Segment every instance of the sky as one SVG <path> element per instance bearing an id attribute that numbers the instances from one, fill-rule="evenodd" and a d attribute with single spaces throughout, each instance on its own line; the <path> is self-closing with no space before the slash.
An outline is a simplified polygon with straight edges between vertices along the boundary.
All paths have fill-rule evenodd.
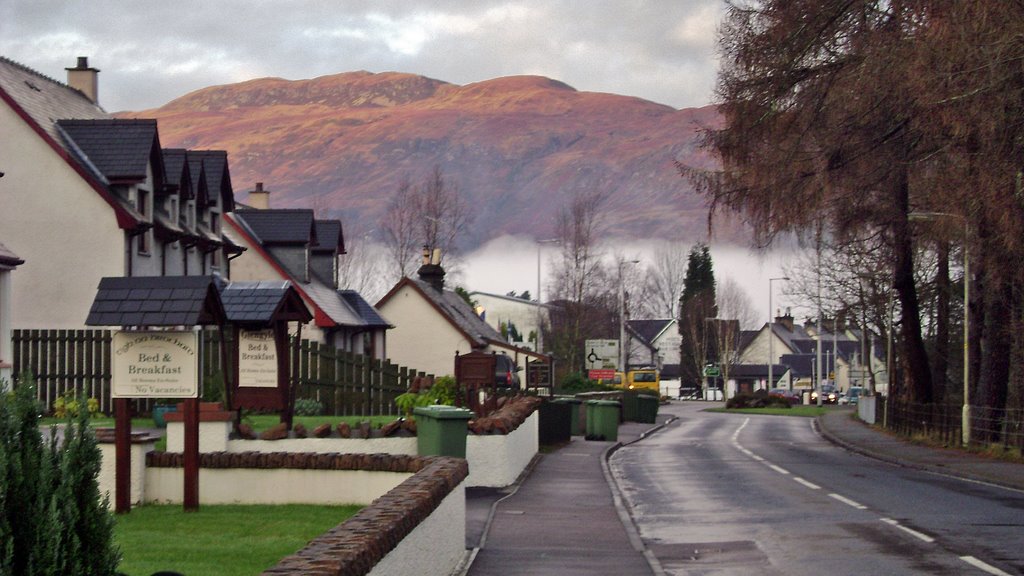
<path id="1" fill-rule="evenodd" d="M 199 88 L 266 77 L 296 80 L 358 70 L 408 72 L 462 85 L 508 75 L 543 75 L 566 83 L 579 90 L 634 96 L 678 108 L 710 104 L 715 80 L 715 35 L 724 0 L 333 0 L 187 0 L 175 2 L 140 0 L 3 0 L 0 4 L 0 54 L 62 82 L 78 56 L 88 56 L 90 65 L 100 70 L 100 103 L 108 112 L 154 108 Z"/>

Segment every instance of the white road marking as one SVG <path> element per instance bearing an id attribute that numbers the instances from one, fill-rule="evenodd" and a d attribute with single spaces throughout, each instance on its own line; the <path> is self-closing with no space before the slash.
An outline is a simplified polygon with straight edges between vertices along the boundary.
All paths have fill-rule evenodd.
<path id="1" fill-rule="evenodd" d="M 790 475 L 789 471 L 781 467 L 774 464 L 767 464 L 770 468 L 779 473 L 785 475 Z"/>
<path id="2" fill-rule="evenodd" d="M 862 510 L 867 509 L 867 507 L 857 502 L 838 494 L 834 493 L 829 494 L 830 497 L 850 506 Z"/>
<path id="3" fill-rule="evenodd" d="M 965 562 L 990 574 L 997 576 L 1011 576 L 1010 574 L 986 563 L 972 556 L 961 556 L 960 559 Z"/>
<path id="4" fill-rule="evenodd" d="M 913 536 L 926 543 L 933 543 L 935 539 L 923 533 L 901 525 L 899 522 L 893 519 L 886 518 L 882 518 L 881 521 L 891 525 Z"/>
<path id="5" fill-rule="evenodd" d="M 793 480 L 813 490 L 818 490 L 822 488 L 815 484 L 800 477 L 793 477 Z"/>

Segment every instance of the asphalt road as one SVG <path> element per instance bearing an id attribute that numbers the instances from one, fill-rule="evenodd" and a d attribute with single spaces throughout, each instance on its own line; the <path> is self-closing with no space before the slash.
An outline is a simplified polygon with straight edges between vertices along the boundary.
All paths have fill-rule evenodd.
<path id="1" fill-rule="evenodd" d="M 1024 574 L 1024 493 L 885 464 L 838 448 L 817 435 L 810 418 L 749 416 L 703 412 L 704 403 L 677 403 L 672 409 L 680 417 L 663 430 L 639 442 L 621 448 L 611 457 L 611 467 L 644 541 L 668 575 L 783 574 L 787 575 L 974 574 Z"/>

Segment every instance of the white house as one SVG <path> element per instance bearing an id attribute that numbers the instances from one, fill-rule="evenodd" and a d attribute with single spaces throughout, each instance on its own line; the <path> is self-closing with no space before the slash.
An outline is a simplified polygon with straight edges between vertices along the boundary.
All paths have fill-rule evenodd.
<path id="1" fill-rule="evenodd" d="M 418 279 L 402 278 L 376 305 L 377 309 L 394 324 L 395 328 L 389 333 L 388 353 L 393 362 L 438 376 L 454 374 L 454 355 L 478 351 L 508 354 L 523 370 L 530 359 L 549 361 L 548 357 L 507 342 L 497 330 L 479 317 L 472 307 L 455 292 L 444 287 L 445 272 L 440 264 L 440 256 L 426 257 L 418 272 Z"/>
<path id="2" fill-rule="evenodd" d="M 62 83 L 0 56 L 0 158 L 5 176 L 0 182 L 0 227 L 8 248 L 26 261 L 12 280 L 10 326 L 14 329 L 82 329 L 101 277 L 222 273 L 227 277 L 226 256 L 238 249 L 224 241 L 218 230 L 220 215 L 233 210 L 233 195 L 224 151 L 188 152 L 187 161 L 193 167 L 188 188 L 182 186 L 181 173 L 168 177 L 155 119 L 114 119 L 97 104 L 98 70 L 89 66 L 86 58 L 79 58 L 77 66 L 68 69 L 68 84 Z"/>

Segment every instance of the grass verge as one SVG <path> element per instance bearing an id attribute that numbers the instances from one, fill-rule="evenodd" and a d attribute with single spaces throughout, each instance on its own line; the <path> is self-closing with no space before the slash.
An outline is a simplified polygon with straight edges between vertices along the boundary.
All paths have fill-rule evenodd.
<path id="1" fill-rule="evenodd" d="M 355 514 L 362 506 L 281 505 L 277 506 L 249 505 L 203 506 L 198 511 L 185 513 L 180 505 L 147 505 L 132 510 L 129 514 L 118 516 L 115 531 L 115 540 L 124 556 L 119 571 L 130 576 L 145 576 L 161 570 L 171 570 L 184 574 L 216 574 L 220 576 L 250 576 L 259 574 L 286 556 L 299 550 L 311 540 Z"/>
<path id="2" fill-rule="evenodd" d="M 768 415 L 805 417 L 816 417 L 836 409 L 833 407 L 819 406 L 813 405 L 810 406 L 799 405 L 789 408 L 751 408 L 737 409 L 715 408 L 708 409 L 709 412 Z"/>

